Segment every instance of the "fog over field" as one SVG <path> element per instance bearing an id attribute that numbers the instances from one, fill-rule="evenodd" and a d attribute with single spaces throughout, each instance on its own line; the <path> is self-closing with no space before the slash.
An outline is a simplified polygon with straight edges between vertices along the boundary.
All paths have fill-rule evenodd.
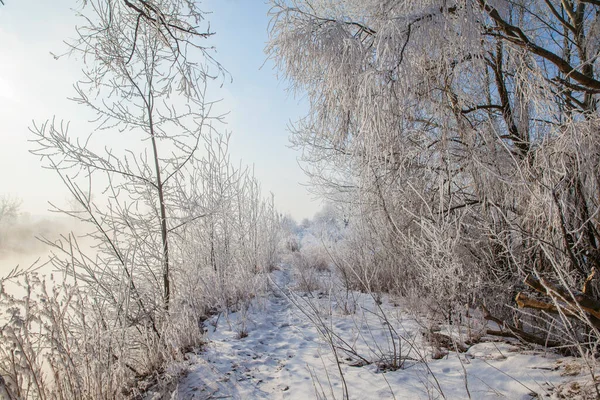
<path id="1" fill-rule="evenodd" d="M 89 243 L 89 239 L 83 237 L 85 232 L 85 225 L 73 218 L 56 214 L 38 215 L 33 215 L 23 212 L 8 221 L 0 221 L 0 278 L 5 276 L 17 266 L 23 269 L 34 265 L 41 266 L 40 271 L 44 276 L 53 271 L 51 267 L 47 262 L 51 256 L 51 247 L 43 241 L 56 241 L 72 232 L 78 237 L 80 244 Z"/>

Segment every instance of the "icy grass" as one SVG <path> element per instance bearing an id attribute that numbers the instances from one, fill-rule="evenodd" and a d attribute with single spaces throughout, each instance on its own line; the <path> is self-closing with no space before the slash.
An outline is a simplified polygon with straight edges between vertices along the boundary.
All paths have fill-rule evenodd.
<path id="1" fill-rule="evenodd" d="M 465 353 L 448 352 L 440 359 L 431 358 L 439 349 L 423 334 L 433 328 L 422 323 L 423 319 L 404 311 L 405 307 L 393 305 L 385 296 L 380 301 L 367 294 L 340 290 L 328 273 L 320 271 L 321 291 L 300 292 L 293 271 L 286 267 L 271 273 L 271 293 L 255 299 L 247 308 L 233 313 L 214 315 L 206 324 L 208 344 L 200 354 L 189 355 L 186 376 L 167 393 L 157 391 L 148 394 L 148 398 L 193 399 L 223 398 L 242 399 L 274 398 L 291 399 L 376 399 L 426 399 L 430 398 L 467 399 L 507 398 L 514 399 L 577 397 L 589 391 L 590 379 L 578 359 L 562 357 L 510 341 L 485 341 L 472 345 Z M 436 330 L 460 342 L 468 329 L 459 330 L 454 326 L 437 326 Z M 472 321 L 471 329 L 483 328 Z"/>

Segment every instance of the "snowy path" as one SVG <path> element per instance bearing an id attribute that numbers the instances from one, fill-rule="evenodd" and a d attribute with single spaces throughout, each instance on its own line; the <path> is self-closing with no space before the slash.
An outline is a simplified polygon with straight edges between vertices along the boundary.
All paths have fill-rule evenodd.
<path id="1" fill-rule="evenodd" d="M 395 316 L 396 330 L 402 338 L 401 353 L 406 359 L 402 369 L 382 373 L 376 364 L 381 355 L 392 351 L 389 330 L 376 313 L 377 308 L 370 296 L 357 294 L 358 312 L 348 315 L 331 311 L 331 298 L 313 299 L 313 303 L 324 307 L 323 321 L 335 330 L 365 358 L 373 362 L 359 367 L 355 366 L 356 358 L 352 359 L 341 353 L 341 366 L 351 399 L 422 399 L 435 398 L 458 399 L 524 399 L 557 397 L 554 388 L 569 379 L 566 372 L 579 361 L 537 351 L 526 351 L 516 344 L 483 342 L 470 347 L 466 353 L 459 355 L 452 352 L 442 360 L 430 360 L 431 351 L 422 341 L 422 326 L 392 305 L 387 305 L 386 315 Z M 209 343 L 202 353 L 194 357 L 188 373 L 180 382 L 170 399 L 343 399 L 343 387 L 338 367 L 330 347 L 308 316 L 298 310 L 297 303 L 307 305 L 294 291 L 293 273 L 287 268 L 271 273 L 272 292 L 256 300 L 248 310 L 212 318 L 209 322 Z M 566 392 L 568 398 L 576 397 L 581 388 L 574 386 L 574 392 Z M 244 330 L 248 335 L 239 335 Z"/>
<path id="2" fill-rule="evenodd" d="M 322 369 L 321 356 L 324 350 L 324 344 L 320 342 L 318 332 L 312 323 L 302 314 L 296 308 L 288 298 L 288 288 L 291 279 L 289 270 L 273 272 L 272 294 L 251 307 L 246 316 L 239 313 L 219 318 L 216 331 L 208 332 L 211 342 L 197 364 L 179 386 L 178 397 L 182 399 L 227 398 L 245 399 L 262 398 L 284 399 L 298 396 L 298 387 L 308 391 L 303 398 L 314 398 L 314 393 L 311 375 L 306 361 L 312 359 L 316 368 Z M 241 339 L 239 333 L 245 325 L 249 335 Z"/>

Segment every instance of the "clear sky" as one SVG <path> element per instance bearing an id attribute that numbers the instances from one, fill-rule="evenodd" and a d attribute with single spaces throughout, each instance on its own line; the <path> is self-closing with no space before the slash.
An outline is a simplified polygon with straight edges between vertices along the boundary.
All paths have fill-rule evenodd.
<path id="1" fill-rule="evenodd" d="M 86 124 L 86 110 L 66 99 L 75 94 L 72 85 L 80 75 L 79 60 L 63 58 L 56 61 L 50 52 L 58 54 L 65 51 L 64 40 L 74 36 L 74 28 L 79 22 L 71 9 L 78 6 L 78 0 L 6 0 L 4 6 L 0 5 L 0 127 L 0 193 L 21 197 L 24 201 L 23 211 L 41 215 L 48 207 L 47 200 L 63 204 L 68 196 L 66 191 L 54 173 L 42 169 L 37 158 L 27 152 L 33 147 L 27 140 L 32 137 L 28 130 L 33 120 L 40 122 L 53 117 L 72 121 L 71 129 L 90 129 Z M 231 146 L 232 160 L 242 159 L 244 164 L 254 165 L 255 173 L 262 183 L 263 194 L 274 193 L 278 207 L 282 213 L 291 213 L 296 219 L 309 218 L 320 208 L 320 202 L 313 200 L 302 184 L 307 181 L 296 161 L 299 153 L 289 148 L 287 125 L 306 112 L 306 103 L 286 92 L 287 83 L 277 81 L 272 62 L 267 61 L 263 50 L 268 37 L 269 6 L 261 0 L 206 0 L 200 3 L 203 10 L 213 12 L 207 17 L 215 34 L 207 43 L 216 47 L 215 57 L 231 74 L 233 82 L 227 80 L 222 88 L 213 88 L 210 98 L 223 98 L 220 109 L 230 111 L 225 129 L 233 132 Z"/>

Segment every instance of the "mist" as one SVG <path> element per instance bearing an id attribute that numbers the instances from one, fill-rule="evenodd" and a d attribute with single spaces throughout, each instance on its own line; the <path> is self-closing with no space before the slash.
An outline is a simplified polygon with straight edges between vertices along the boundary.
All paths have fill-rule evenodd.
<path id="1" fill-rule="evenodd" d="M 76 235 L 83 235 L 86 227 L 81 222 L 67 216 L 55 215 L 33 215 L 26 212 L 19 214 L 7 221 L 0 221 L 0 278 L 5 276 L 16 266 L 26 268 L 35 264 L 41 266 L 51 257 L 51 247 L 42 240 L 56 241 L 60 239 L 62 235 L 66 235 L 73 231 Z M 49 266 L 40 268 L 42 273 L 51 272 Z"/>

